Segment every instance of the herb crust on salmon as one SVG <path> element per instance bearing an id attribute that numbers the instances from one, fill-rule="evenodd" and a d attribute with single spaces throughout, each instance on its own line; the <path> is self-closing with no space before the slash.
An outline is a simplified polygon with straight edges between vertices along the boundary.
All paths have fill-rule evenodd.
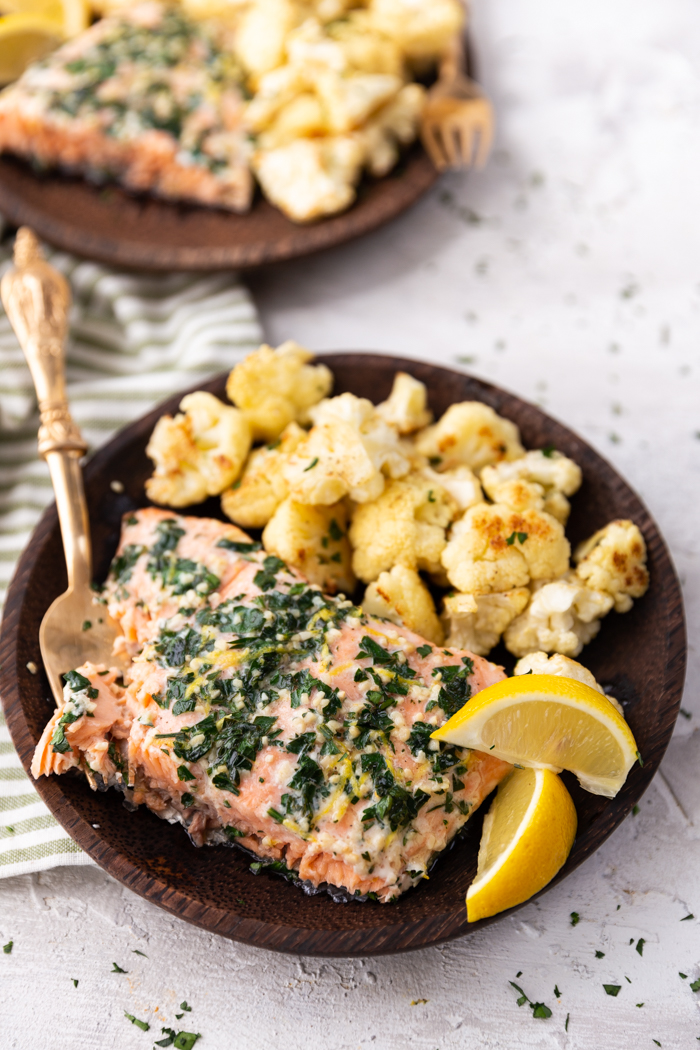
<path id="1" fill-rule="evenodd" d="M 438 649 L 407 629 L 368 616 L 341 595 L 329 598 L 234 526 L 206 518 L 186 517 L 150 508 L 126 516 L 118 550 L 102 598 L 123 630 L 118 644 L 132 659 L 124 685 L 114 670 L 87 664 L 66 675 L 64 702 L 47 725 L 34 755 L 33 776 L 81 769 L 93 786 L 117 785 L 132 805 L 144 805 L 171 822 L 181 821 L 195 845 L 237 842 L 265 862 L 284 866 L 311 887 L 329 886 L 386 903 L 420 881 L 434 860 L 511 767 L 489 755 L 440 744 L 429 735 L 477 691 L 504 677 L 502 669 L 460 649 Z"/>

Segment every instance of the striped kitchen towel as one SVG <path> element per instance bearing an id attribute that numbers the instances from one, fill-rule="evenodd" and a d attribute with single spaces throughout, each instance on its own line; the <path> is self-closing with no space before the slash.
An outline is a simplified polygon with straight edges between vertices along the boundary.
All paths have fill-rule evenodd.
<path id="1" fill-rule="evenodd" d="M 152 275 L 126 274 L 49 249 L 46 257 L 70 280 L 73 296 L 70 339 L 67 349 L 67 382 L 72 412 L 92 450 L 105 442 L 119 429 L 168 396 L 231 366 L 261 342 L 260 324 L 248 292 L 231 273 Z M 53 499 L 46 463 L 38 459 L 36 443 L 39 420 L 32 382 L 22 353 L 7 318 L 0 307 L 0 604 L 4 599 L 17 560 L 45 506 Z M 0 878 L 61 865 L 92 863 L 49 813 L 24 772 L 0 712 Z M 0 276 L 11 264 L 11 242 L 0 242 Z"/>

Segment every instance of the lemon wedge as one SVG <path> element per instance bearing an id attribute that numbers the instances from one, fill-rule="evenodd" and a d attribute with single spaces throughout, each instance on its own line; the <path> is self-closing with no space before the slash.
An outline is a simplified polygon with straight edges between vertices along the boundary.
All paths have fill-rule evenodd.
<path id="1" fill-rule="evenodd" d="M 635 761 L 640 757 L 635 740 L 625 720 L 606 697 L 589 686 L 578 681 L 560 676 L 531 674 L 505 679 L 481 691 L 431 736 L 435 739 L 492 754 L 507 762 L 557 773 L 564 769 L 571 771 L 587 791 L 613 798 L 618 793 Z"/>
<path id="2" fill-rule="evenodd" d="M 547 769 L 526 769 L 515 769 L 501 784 L 484 822 L 475 880 L 468 889 L 466 900 L 468 921 L 472 922 L 491 916 L 525 901 L 547 885 L 560 869 L 569 855 L 577 830 L 577 817 L 573 802 L 566 788 L 558 776 Z"/>
<path id="3" fill-rule="evenodd" d="M 15 14 L 29 14 L 44 18 L 59 25 L 63 36 L 69 38 L 83 31 L 90 23 L 90 8 L 86 0 L 0 0 L 0 14 L 4 15 Z"/>
<path id="4" fill-rule="evenodd" d="M 29 63 L 39 59 L 59 45 L 63 39 L 61 25 L 40 15 L 19 13 L 14 13 L 0 18 L 0 84 L 8 83 L 18 78 Z"/>

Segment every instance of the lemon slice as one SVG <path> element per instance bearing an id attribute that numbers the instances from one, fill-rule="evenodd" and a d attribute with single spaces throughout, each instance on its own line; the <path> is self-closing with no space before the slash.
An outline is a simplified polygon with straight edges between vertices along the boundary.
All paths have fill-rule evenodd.
<path id="1" fill-rule="evenodd" d="M 576 834 L 577 818 L 573 802 L 565 786 L 556 774 L 546 769 L 515 769 L 500 785 L 493 803 L 484 821 L 476 878 L 469 888 L 466 897 L 468 922 L 488 917 L 527 900 L 550 882 L 567 859 Z"/>
<path id="2" fill-rule="evenodd" d="M 0 84 L 8 83 L 18 78 L 29 63 L 39 59 L 59 45 L 63 39 L 61 25 L 42 16 L 29 13 L 14 13 L 0 18 Z"/>
<path id="3" fill-rule="evenodd" d="M 509 678 L 488 687 L 479 693 L 432 735 L 435 739 L 489 753 L 510 763 L 558 772 L 564 769 L 571 771 L 587 791 L 613 798 L 620 789 L 639 754 L 635 740 L 626 722 L 606 697 L 589 686 L 574 680 L 558 676 L 533 674 Z"/>

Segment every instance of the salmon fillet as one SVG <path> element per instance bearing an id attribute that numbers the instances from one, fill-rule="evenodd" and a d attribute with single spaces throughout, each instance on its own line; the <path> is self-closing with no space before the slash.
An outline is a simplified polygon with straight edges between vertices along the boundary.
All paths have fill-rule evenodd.
<path id="1" fill-rule="evenodd" d="M 249 140 L 243 124 L 244 104 L 240 88 L 240 74 L 229 54 L 219 48 L 213 28 L 189 21 L 180 11 L 150 2 L 101 20 L 43 60 L 30 66 L 18 81 L 0 94 L 0 150 L 24 157 L 40 168 L 59 168 L 97 181 L 116 180 L 131 190 L 149 192 L 167 198 L 193 201 L 241 212 L 249 208 L 254 187 L 249 167 Z"/>
<path id="2" fill-rule="evenodd" d="M 265 862 L 284 866 L 309 887 L 335 887 L 355 896 L 388 902 L 422 880 L 434 860 L 511 767 L 491 756 L 430 741 L 430 733 L 479 690 L 504 677 L 502 669 L 475 655 L 455 649 L 438 649 L 407 629 L 368 616 L 341 595 L 329 598 L 233 525 L 148 508 L 127 516 L 103 598 L 124 632 L 118 643 L 132 658 L 124 686 L 113 670 L 87 664 L 66 676 L 64 702 L 47 725 L 34 755 L 33 776 L 81 769 L 95 786 L 117 785 L 132 805 L 144 804 L 164 819 L 182 822 L 195 845 L 236 842 Z"/>

